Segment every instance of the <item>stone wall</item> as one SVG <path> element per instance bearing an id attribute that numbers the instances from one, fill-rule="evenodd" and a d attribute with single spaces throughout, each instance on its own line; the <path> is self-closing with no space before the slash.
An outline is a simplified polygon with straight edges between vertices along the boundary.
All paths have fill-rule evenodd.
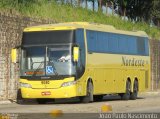
<path id="1" fill-rule="evenodd" d="M 19 66 L 12 63 L 11 62 L 10 54 L 12 48 L 21 44 L 22 30 L 23 32 L 24 27 L 31 26 L 35 25 L 42 24 L 54 23 L 54 21 L 35 18 L 23 17 L 25 16 L 17 15 L 12 13 L 4 12 L 0 12 L 0 100 L 13 99 L 15 99 L 18 85 L 19 71 Z"/>
<path id="2" fill-rule="evenodd" d="M 152 39 L 151 41 L 150 39 L 150 47 L 151 61 L 151 90 L 159 90 L 160 88 L 160 40 L 156 40 Z"/>

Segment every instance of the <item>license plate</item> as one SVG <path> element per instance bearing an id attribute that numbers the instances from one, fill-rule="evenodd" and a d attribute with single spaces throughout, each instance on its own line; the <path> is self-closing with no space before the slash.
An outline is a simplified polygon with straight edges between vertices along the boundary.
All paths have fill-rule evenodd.
<path id="1" fill-rule="evenodd" d="M 41 95 L 44 96 L 51 95 L 51 92 L 49 91 L 44 91 L 46 92 L 41 92 Z"/>

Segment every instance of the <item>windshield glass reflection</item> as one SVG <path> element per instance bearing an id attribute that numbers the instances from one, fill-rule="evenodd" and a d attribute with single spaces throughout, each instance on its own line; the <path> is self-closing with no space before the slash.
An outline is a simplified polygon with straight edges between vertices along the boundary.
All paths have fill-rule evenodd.
<path id="1" fill-rule="evenodd" d="M 55 46 L 41 46 L 27 47 L 23 48 L 22 53 L 21 72 L 21 76 L 55 76 L 74 75 L 75 73 L 75 66 L 73 65 L 71 51 L 71 46 L 69 45 L 57 45 Z"/>

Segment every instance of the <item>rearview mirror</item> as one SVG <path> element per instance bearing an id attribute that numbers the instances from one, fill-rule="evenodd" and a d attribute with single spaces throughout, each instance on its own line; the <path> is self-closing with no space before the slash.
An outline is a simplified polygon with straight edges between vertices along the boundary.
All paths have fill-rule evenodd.
<path id="1" fill-rule="evenodd" d="M 74 62 L 78 62 L 79 56 L 79 47 L 75 46 L 73 48 L 73 60 Z"/>
<path id="2" fill-rule="evenodd" d="M 11 59 L 12 63 L 17 63 L 17 49 L 12 49 L 11 52 Z"/>

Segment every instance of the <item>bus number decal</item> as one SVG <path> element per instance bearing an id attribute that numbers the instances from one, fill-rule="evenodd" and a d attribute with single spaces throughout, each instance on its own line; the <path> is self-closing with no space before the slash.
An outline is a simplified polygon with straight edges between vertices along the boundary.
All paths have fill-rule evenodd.
<path id="1" fill-rule="evenodd" d="M 42 81 L 41 80 L 41 84 L 50 84 L 50 82 L 46 80 Z"/>

